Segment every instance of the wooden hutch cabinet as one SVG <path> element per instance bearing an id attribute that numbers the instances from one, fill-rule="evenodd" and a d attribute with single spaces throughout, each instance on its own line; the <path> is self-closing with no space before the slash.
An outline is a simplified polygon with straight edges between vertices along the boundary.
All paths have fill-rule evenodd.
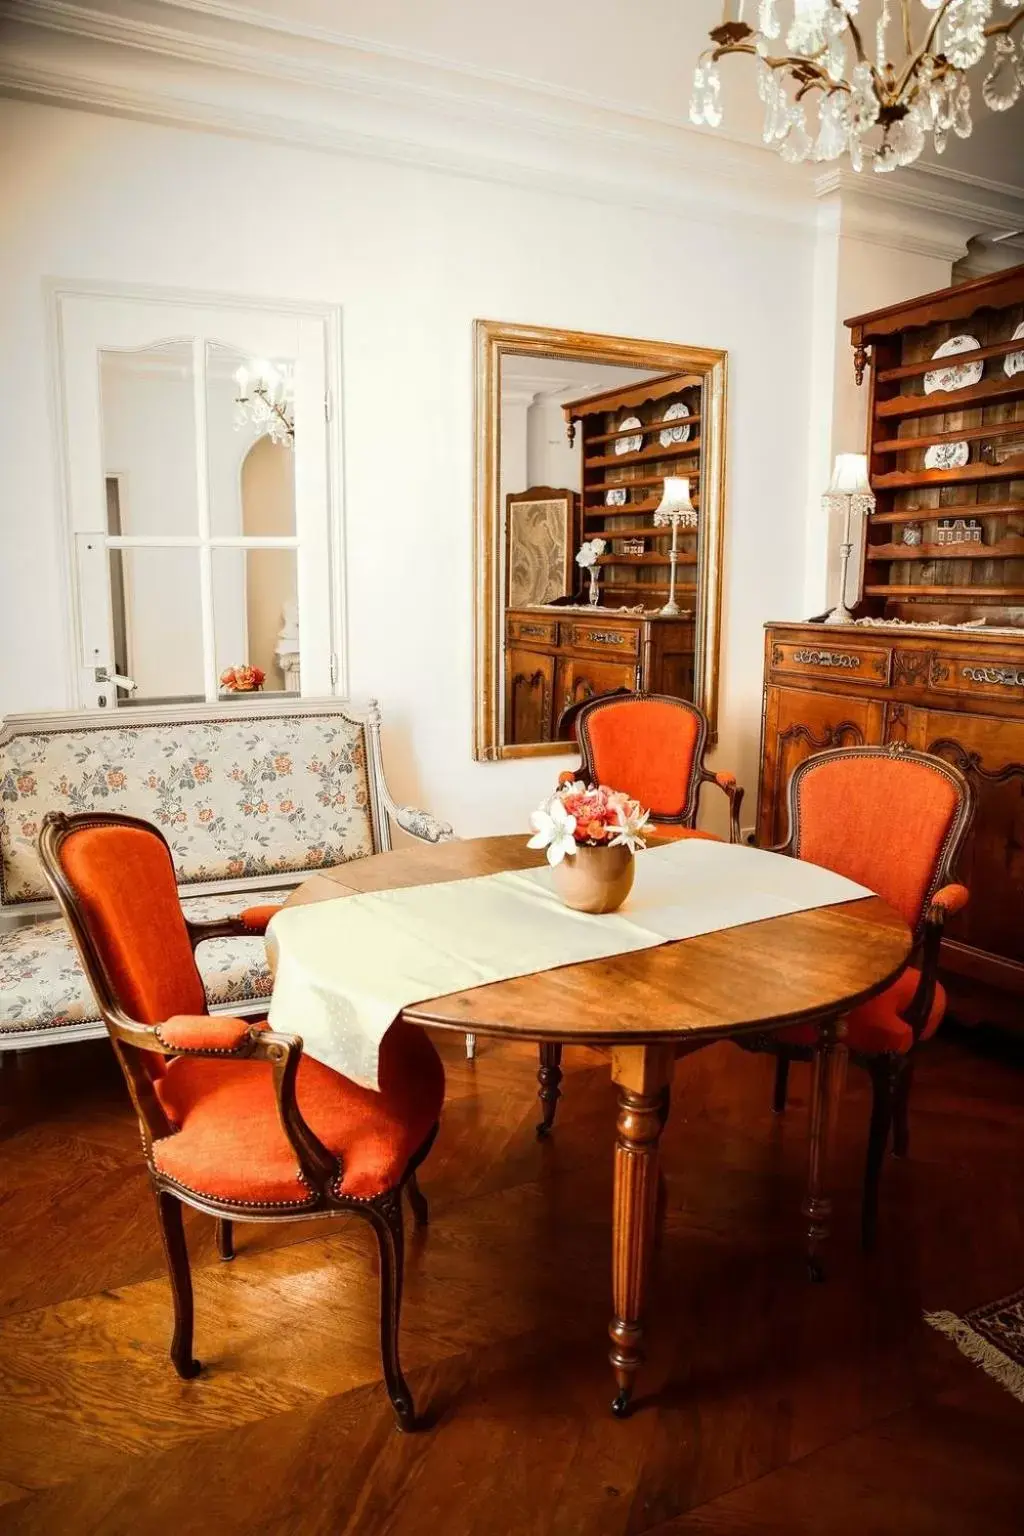
<path id="1" fill-rule="evenodd" d="M 505 730 L 508 743 L 556 741 L 560 716 L 567 707 L 597 695 L 623 689 L 652 691 L 693 699 L 694 623 L 692 616 L 674 618 L 653 614 L 631 614 L 597 609 L 590 617 L 584 609 L 549 607 L 507 611 L 506 620 L 505 687 Z"/>
<path id="2" fill-rule="evenodd" d="M 942 965 L 960 1017 L 1024 1024 L 1024 266 L 850 321 L 858 376 L 872 357 L 868 452 L 876 508 L 866 534 L 864 598 L 851 625 L 775 624 L 767 625 L 758 844 L 769 847 L 787 835 L 787 783 L 799 760 L 835 745 L 903 743 L 944 757 L 967 774 L 977 794 L 977 816 L 959 867 L 972 899 L 947 929 Z M 941 371 L 966 365 L 969 372 L 940 377 Z M 952 341 L 944 359 L 934 353 Z"/>

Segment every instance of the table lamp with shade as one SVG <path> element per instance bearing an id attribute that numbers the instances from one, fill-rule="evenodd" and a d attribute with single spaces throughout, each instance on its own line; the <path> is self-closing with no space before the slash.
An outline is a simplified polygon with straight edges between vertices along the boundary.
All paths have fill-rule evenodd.
<path id="1" fill-rule="evenodd" d="M 663 497 L 654 514 L 654 525 L 661 527 L 671 526 L 672 536 L 669 556 L 670 566 L 670 584 L 668 601 L 660 610 L 661 615 L 676 616 L 681 612 L 675 598 L 675 593 L 678 552 L 678 527 L 696 528 L 697 524 L 697 515 L 690 498 L 689 479 L 682 477 L 667 477 L 664 481 Z"/>
<path id="2" fill-rule="evenodd" d="M 826 514 L 830 514 L 833 506 L 839 507 L 844 513 L 844 529 L 840 552 L 839 601 L 824 621 L 829 624 L 853 623 L 853 613 L 846 607 L 846 598 L 849 562 L 853 549 L 851 526 L 854 513 L 867 518 L 874 509 L 875 503 L 868 477 L 868 463 L 865 455 L 844 453 L 837 455 L 831 481 L 823 499 Z"/>

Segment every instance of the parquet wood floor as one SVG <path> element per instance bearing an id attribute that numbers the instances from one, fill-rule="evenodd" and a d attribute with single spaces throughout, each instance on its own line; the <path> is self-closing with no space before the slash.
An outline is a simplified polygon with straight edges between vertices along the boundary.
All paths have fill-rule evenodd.
<path id="1" fill-rule="evenodd" d="M 867 1118 L 866 1083 L 852 1070 L 843 1111 L 830 1280 L 819 1288 L 805 1283 L 799 1209 L 804 1173 L 808 1078 L 795 1067 L 786 1118 L 769 1114 L 771 1062 L 721 1045 L 679 1064 L 663 1154 L 670 1200 L 653 1295 L 651 1352 L 633 1419 L 613 1421 L 606 1351 L 613 1098 L 606 1071 L 587 1050 L 567 1051 L 565 1092 L 552 1141 L 537 1144 L 533 1050 L 481 1040 L 476 1066 L 465 1064 L 458 1039 L 439 1037 L 450 1077 L 443 1131 L 422 1177 L 433 1221 L 410 1241 L 402 1343 L 406 1373 L 431 1426 L 417 1436 L 398 1436 L 379 1378 L 372 1234 L 355 1219 L 279 1228 L 239 1227 L 237 1261 L 218 1263 L 211 1220 L 190 1217 L 201 1378 L 182 1384 L 166 1362 L 170 1309 L 152 1206 L 126 1097 L 106 1042 L 24 1054 L 0 1072 L 0 1531 L 66 1536 L 204 1532 L 360 1536 L 777 1536 L 1017 1536 L 1024 1525 L 1024 1408 L 921 1322 L 922 1308 L 966 1309 L 1024 1284 L 1024 1064 L 986 1057 L 951 1031 L 925 1054 L 914 1089 L 911 1160 L 885 1168 L 879 1255 L 868 1261 L 858 1252 L 858 1196 Z"/>

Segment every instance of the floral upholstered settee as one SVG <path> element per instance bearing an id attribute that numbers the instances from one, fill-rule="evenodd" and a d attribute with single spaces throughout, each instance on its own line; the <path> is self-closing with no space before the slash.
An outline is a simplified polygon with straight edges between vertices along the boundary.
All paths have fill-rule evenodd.
<path id="1" fill-rule="evenodd" d="M 171 846 L 185 915 L 194 922 L 231 915 L 254 903 L 280 903 L 308 873 L 391 848 L 391 821 L 413 836 L 432 843 L 452 838 L 452 829 L 425 813 L 393 802 L 382 770 L 379 711 L 373 702 L 364 717 L 335 701 L 255 700 L 249 703 L 8 717 L 0 726 L 0 1052 L 105 1033 L 66 926 L 56 912 L 35 849 L 46 811 L 116 811 L 144 818 L 158 826 Z M 271 989 L 262 938 L 217 938 L 201 944 L 196 955 L 212 1010 L 259 1013 Z"/>

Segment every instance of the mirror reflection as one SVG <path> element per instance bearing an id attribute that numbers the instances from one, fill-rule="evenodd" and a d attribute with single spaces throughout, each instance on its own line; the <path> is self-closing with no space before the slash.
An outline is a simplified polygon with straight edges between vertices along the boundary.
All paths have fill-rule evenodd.
<path id="1" fill-rule="evenodd" d="M 702 426 L 705 373 L 690 367 L 675 368 L 501 350 L 497 358 L 499 411 L 496 500 L 499 531 L 500 657 L 499 744 L 514 754 L 571 740 L 577 707 L 597 695 L 638 689 L 696 699 L 696 658 L 701 636 Z"/>

